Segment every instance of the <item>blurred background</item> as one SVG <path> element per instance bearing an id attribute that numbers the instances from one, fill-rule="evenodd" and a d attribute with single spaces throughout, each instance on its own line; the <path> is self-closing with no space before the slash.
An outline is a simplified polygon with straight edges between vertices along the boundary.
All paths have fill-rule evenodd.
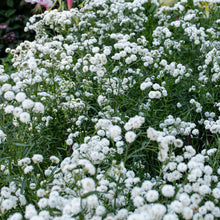
<path id="1" fill-rule="evenodd" d="M 2 58 L 6 56 L 5 49 L 9 47 L 11 48 L 15 48 L 17 44 L 25 40 L 33 40 L 34 38 L 34 32 L 24 32 L 24 28 L 27 21 L 28 21 L 29 17 L 33 15 L 35 7 L 34 5 L 27 3 L 24 2 L 24 0 L 3 0 L 2 2 L 1 0 L 0 13 L 0 58 Z"/>
<path id="2" fill-rule="evenodd" d="M 4 62 L 2 61 L 6 58 L 7 54 L 5 51 L 6 48 L 14 48 L 21 42 L 25 40 L 30 40 L 30 41 L 34 39 L 34 32 L 24 32 L 24 28 L 26 23 L 30 17 L 34 14 L 43 13 L 46 9 L 45 7 L 39 4 L 32 4 L 28 2 L 35 2 L 31 0 L 17 0 L 1 0 L 0 11 L 0 64 Z M 48 1 L 55 2 L 54 8 L 67 9 L 67 0 L 35 0 L 41 2 Z M 68 0 L 71 1 L 71 7 L 79 7 L 83 0 Z M 61 6 L 59 2 L 63 4 Z"/>

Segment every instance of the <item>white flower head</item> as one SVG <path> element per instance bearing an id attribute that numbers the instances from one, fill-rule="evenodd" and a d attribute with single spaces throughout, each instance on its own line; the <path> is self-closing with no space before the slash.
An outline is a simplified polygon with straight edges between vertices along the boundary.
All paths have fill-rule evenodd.
<path id="1" fill-rule="evenodd" d="M 112 139 L 119 137 L 121 134 L 121 128 L 119 126 L 115 125 L 116 126 L 111 126 L 109 130 L 111 138 L 114 138 Z"/>
<path id="2" fill-rule="evenodd" d="M 44 109 L 44 105 L 40 102 L 35 102 L 34 105 L 33 112 L 38 113 L 44 113 L 45 107 Z"/>
<path id="3" fill-rule="evenodd" d="M 175 190 L 174 186 L 167 184 L 165 184 L 162 188 L 161 193 L 162 191 L 163 196 L 167 197 L 170 198 L 168 197 L 173 197 L 174 196 Z"/>
<path id="4" fill-rule="evenodd" d="M 128 143 L 130 143 L 134 142 L 135 138 L 136 138 L 136 134 L 132 131 L 128 131 L 127 133 L 126 131 L 125 138 Z"/>
<path id="5" fill-rule="evenodd" d="M 91 178 L 85 178 L 81 180 L 82 184 L 82 187 L 84 191 L 84 193 L 90 192 L 94 190 L 95 188 L 95 183 L 93 179 Z"/>
<path id="6" fill-rule="evenodd" d="M 27 166 L 24 168 L 24 172 L 25 174 L 29 173 L 33 170 L 33 166 L 29 165 L 31 166 Z"/>
<path id="7" fill-rule="evenodd" d="M 6 100 L 10 101 L 14 99 L 15 97 L 14 92 L 10 91 L 6 91 L 8 92 L 5 92 L 4 97 Z"/>
<path id="8" fill-rule="evenodd" d="M 29 123 L 31 119 L 30 118 L 30 114 L 27 112 L 22 112 L 19 117 L 21 122 L 25 123 L 25 124 Z"/>
<path id="9" fill-rule="evenodd" d="M 21 113 L 23 112 L 23 109 L 20 107 L 15 107 L 13 111 L 13 114 L 15 118 L 19 118 Z"/>
<path id="10" fill-rule="evenodd" d="M 4 110 L 6 114 L 10 114 L 13 113 L 14 110 L 14 106 L 12 105 L 7 105 Z"/>
<path id="11" fill-rule="evenodd" d="M 37 215 L 37 212 L 34 206 L 35 205 L 30 204 L 26 206 L 25 213 L 25 218 L 30 219 L 32 217 Z"/>
<path id="12" fill-rule="evenodd" d="M 23 102 L 25 99 L 26 98 L 26 94 L 24 92 L 20 92 L 16 94 L 18 95 L 15 96 L 15 98 L 17 101 L 18 102 Z"/>
<path id="13" fill-rule="evenodd" d="M 25 99 L 22 103 L 22 107 L 25 109 L 30 109 L 34 106 L 34 102 L 30 99 Z"/>
<path id="14" fill-rule="evenodd" d="M 146 195 L 146 200 L 151 203 L 157 201 L 159 197 L 159 194 L 157 190 L 149 190 Z"/>
<path id="15" fill-rule="evenodd" d="M 51 162 L 58 164 L 60 161 L 61 160 L 57 157 L 53 155 L 50 157 Z"/>
<path id="16" fill-rule="evenodd" d="M 39 163 L 43 161 L 43 156 L 40 154 L 34 154 L 32 158 L 32 161 L 35 163 Z"/>

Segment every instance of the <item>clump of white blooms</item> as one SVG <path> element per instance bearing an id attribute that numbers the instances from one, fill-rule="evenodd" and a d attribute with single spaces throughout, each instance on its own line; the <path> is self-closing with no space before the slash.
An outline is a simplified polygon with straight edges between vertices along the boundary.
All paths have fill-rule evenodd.
<path id="1" fill-rule="evenodd" d="M 0 144 L 6 140 L 6 135 L 1 129 L 0 132 Z"/>
<path id="2" fill-rule="evenodd" d="M 107 0 L 86 0 L 79 9 L 75 7 L 68 11 L 51 10 L 31 17 L 25 28 L 36 33 L 35 40 L 23 42 L 14 49 L 6 49 L 11 54 L 13 71 L 0 64 L 0 215 L 2 219 L 17 220 L 71 220 L 77 219 L 106 220 L 163 220 L 194 219 L 215 220 L 220 219 L 220 169 L 219 164 L 220 104 L 219 100 L 220 58 L 219 1 L 189 1 Z"/>

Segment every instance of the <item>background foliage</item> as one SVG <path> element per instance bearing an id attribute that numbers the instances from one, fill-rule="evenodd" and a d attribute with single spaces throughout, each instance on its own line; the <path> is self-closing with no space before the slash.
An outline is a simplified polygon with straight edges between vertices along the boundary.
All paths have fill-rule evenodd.
<path id="1" fill-rule="evenodd" d="M 24 32 L 24 27 L 29 17 L 33 15 L 33 6 L 29 4 L 25 4 L 23 0 L 6 0 L 1 2 L 0 19 L 0 58 L 4 57 L 6 56 L 5 49 L 8 47 L 13 48 L 19 43 L 25 40 L 33 40 L 34 36 L 34 32 Z"/>

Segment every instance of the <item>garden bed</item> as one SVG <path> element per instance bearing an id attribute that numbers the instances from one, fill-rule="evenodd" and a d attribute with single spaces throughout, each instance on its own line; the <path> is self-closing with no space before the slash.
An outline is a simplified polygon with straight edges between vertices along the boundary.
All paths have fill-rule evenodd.
<path id="1" fill-rule="evenodd" d="M 83 3 L 81 9 L 74 8 L 62 11 L 56 9 L 32 16 L 24 29 L 36 33 L 35 40 L 22 42 L 16 49 L 6 49 L 11 55 L 12 67 L 0 66 L 0 176 L 0 215 L 2 219 L 18 220 L 23 219 L 40 220 L 107 219 L 152 220 L 201 219 L 208 220 L 220 218 L 220 137 L 220 87 L 220 3 L 216 1 L 206 2 L 179 1 L 170 3 L 144 0 L 125 1 L 121 0 L 88 0 Z"/>

